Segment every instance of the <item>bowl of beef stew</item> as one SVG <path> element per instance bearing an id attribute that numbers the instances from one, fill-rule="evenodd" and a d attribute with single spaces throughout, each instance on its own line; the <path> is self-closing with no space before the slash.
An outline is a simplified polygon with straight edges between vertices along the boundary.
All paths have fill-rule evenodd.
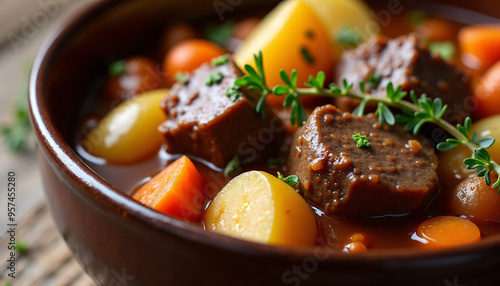
<path id="1" fill-rule="evenodd" d="M 40 148 L 40 166 L 46 194 L 55 223 L 77 261 L 98 285 L 327 285 L 493 285 L 499 278 L 496 270 L 500 264 L 500 196 L 497 185 L 500 157 L 500 142 L 496 144 L 500 96 L 500 14 L 497 5 L 487 1 L 418 1 L 287 0 L 283 1 L 107 1 L 94 3 L 51 36 L 42 47 L 34 65 L 30 85 L 30 114 Z"/>

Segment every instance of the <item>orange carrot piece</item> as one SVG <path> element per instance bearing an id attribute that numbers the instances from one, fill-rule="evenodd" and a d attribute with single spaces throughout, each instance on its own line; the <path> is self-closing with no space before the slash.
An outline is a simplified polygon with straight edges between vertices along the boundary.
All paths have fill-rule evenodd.
<path id="1" fill-rule="evenodd" d="M 493 65 L 495 62 L 500 61 L 500 25 L 496 24 L 492 24 L 490 25 L 481 25 L 465 27 L 459 32 L 459 42 L 462 53 L 462 58 L 465 64 L 472 68 L 484 71 Z"/>
<path id="2" fill-rule="evenodd" d="M 426 220 L 418 227 L 417 234 L 420 238 L 426 241 L 425 246 L 436 249 L 460 246 L 481 241 L 481 236 L 479 228 L 472 222 L 464 218 L 449 216 L 439 216 Z"/>
<path id="3" fill-rule="evenodd" d="M 183 156 L 168 166 L 149 181 L 138 189 L 132 196 L 136 200 L 162 213 L 186 220 L 191 221 L 199 221 L 201 213 L 205 205 L 206 201 L 203 190 L 205 182 L 192 162 L 185 156 Z"/>
<path id="4" fill-rule="evenodd" d="M 478 85 L 476 86 L 474 95 L 476 100 L 478 104 L 478 108 L 475 112 L 480 118 L 484 118 L 493 115 L 500 114 L 500 60 L 485 72 Z"/>
<path id="5" fill-rule="evenodd" d="M 357 242 L 352 242 L 345 245 L 343 249 L 343 252 L 348 253 L 363 253 L 367 252 L 367 246 L 361 242 L 359 242 L 355 241 Z"/>

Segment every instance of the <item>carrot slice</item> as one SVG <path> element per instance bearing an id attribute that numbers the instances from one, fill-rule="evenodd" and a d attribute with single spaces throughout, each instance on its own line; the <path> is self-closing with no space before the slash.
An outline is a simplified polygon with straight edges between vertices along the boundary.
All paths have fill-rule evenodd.
<path id="1" fill-rule="evenodd" d="M 203 190 L 205 182 L 192 162 L 185 156 L 183 156 L 168 166 L 149 181 L 138 189 L 132 196 L 136 200 L 162 213 L 186 220 L 191 221 L 199 221 L 201 213 L 205 205 L 206 201 Z"/>
<path id="2" fill-rule="evenodd" d="M 485 118 L 493 115 L 500 114 L 500 60 L 485 72 L 478 85 L 476 86 L 474 95 L 476 100 L 478 104 L 478 109 L 474 112 L 481 118 Z"/>
<path id="3" fill-rule="evenodd" d="M 470 26 L 462 29 L 459 34 L 459 41 L 464 63 L 472 68 L 484 71 L 490 67 L 496 62 L 500 60 L 500 25 L 496 24 L 489 25 Z"/>
<path id="4" fill-rule="evenodd" d="M 439 216 L 426 220 L 418 227 L 417 234 L 423 240 L 425 245 L 430 248 L 444 248 L 460 246 L 480 241 L 481 239 L 480 229 L 472 222 L 464 218 L 449 216 Z"/>

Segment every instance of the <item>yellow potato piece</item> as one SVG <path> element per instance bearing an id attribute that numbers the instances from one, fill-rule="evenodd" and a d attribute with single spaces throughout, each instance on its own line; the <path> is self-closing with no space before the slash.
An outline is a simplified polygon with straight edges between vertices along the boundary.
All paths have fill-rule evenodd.
<path id="1" fill-rule="evenodd" d="M 160 103 L 163 98 L 168 95 L 168 89 L 160 89 L 144 93 L 119 105 L 108 114 L 104 119 L 99 122 L 98 126 L 91 131 L 81 143 L 87 152 L 94 156 L 106 159 L 108 162 L 118 164 L 131 164 L 148 158 L 154 155 L 159 149 L 163 143 L 163 136 L 158 132 L 158 127 L 162 122 L 166 120 L 166 116 L 160 107 Z"/>
<path id="2" fill-rule="evenodd" d="M 473 132 L 477 132 L 480 139 L 487 137 L 492 137 L 496 139 L 496 142 L 489 148 L 486 150 L 490 153 L 491 159 L 500 164 L 500 115 L 495 115 L 488 117 L 484 118 L 472 124 L 471 131 L 470 135 L 472 136 Z"/>
<path id="3" fill-rule="evenodd" d="M 328 31 L 330 40 L 335 49 L 334 53 L 338 56 L 342 49 L 337 42 L 338 35 L 342 28 L 347 27 L 354 29 L 361 37 L 365 42 L 371 37 L 380 33 L 380 27 L 377 21 L 372 15 L 371 9 L 365 5 L 362 1 L 354 0 L 304 0 L 314 11 L 319 17 L 326 27 Z"/>
<path id="4" fill-rule="evenodd" d="M 455 186 L 463 180 L 469 177 L 474 176 L 477 172 L 474 170 L 468 170 L 463 162 L 466 158 L 470 158 L 472 155 L 472 151 L 465 146 L 459 146 L 449 151 L 439 153 L 439 157 L 438 174 L 442 183 L 445 187 L 451 188 Z M 480 120 L 471 125 L 470 137 L 475 132 L 477 132 L 479 140 L 486 137 L 492 137 L 498 139 L 500 138 L 500 115 L 495 115 Z M 500 144 L 497 140 L 491 147 L 487 149 L 491 157 L 495 162 L 500 163 Z"/>
<path id="5" fill-rule="evenodd" d="M 234 56 L 236 63 L 243 68 L 247 63 L 255 68 L 253 55 L 262 50 L 264 71 L 267 85 L 271 87 L 283 83 L 279 75 L 281 69 L 289 73 L 295 68 L 298 72 L 298 85 L 302 86 L 310 75 L 314 75 L 321 70 L 327 73 L 327 79 L 333 67 L 332 50 L 327 31 L 321 21 L 311 8 L 302 0 L 288 0 L 281 3 L 262 20 L 236 52 Z M 270 102 L 282 102 L 282 97 L 269 97 Z"/>
<path id="6" fill-rule="evenodd" d="M 222 189 L 209 206 L 204 217 L 205 226 L 207 230 L 251 241 L 275 245 L 294 246 L 306 246 L 314 244 L 317 233 L 317 223 L 313 212 L 304 199 L 291 187 L 279 179 L 267 173 L 258 171 L 251 171 L 242 174 L 233 179 Z"/>
<path id="7" fill-rule="evenodd" d="M 472 157 L 472 151 L 465 146 L 459 146 L 449 151 L 443 152 L 438 153 L 438 174 L 440 182 L 445 190 L 454 188 L 460 182 L 467 178 L 475 175 L 477 171 L 467 169 L 467 166 L 462 162 L 467 158 Z"/>

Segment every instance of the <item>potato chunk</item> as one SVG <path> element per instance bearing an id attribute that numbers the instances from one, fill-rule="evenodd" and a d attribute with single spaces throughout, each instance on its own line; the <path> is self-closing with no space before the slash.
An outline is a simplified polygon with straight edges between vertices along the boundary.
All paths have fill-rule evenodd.
<path id="1" fill-rule="evenodd" d="M 296 246 L 306 246 L 314 244 L 317 232 L 317 224 L 313 212 L 303 198 L 291 187 L 277 178 L 265 172 L 251 171 L 240 175 L 229 182 L 214 199 L 207 210 L 204 219 L 205 227 L 211 231 L 251 241 L 275 245 Z"/>
<path id="2" fill-rule="evenodd" d="M 280 76 L 280 70 L 282 69 L 289 73 L 293 69 L 297 70 L 299 87 L 308 80 L 309 75 L 315 75 L 319 70 L 327 73 L 326 78 L 329 78 L 333 65 L 332 45 L 329 40 L 328 31 L 311 7 L 302 0 L 288 0 L 282 2 L 271 11 L 255 28 L 236 52 L 234 56 L 236 62 L 241 68 L 248 64 L 255 68 L 254 55 L 261 51 L 263 56 L 263 66 L 266 82 L 271 87 L 283 83 Z M 271 95 L 266 100 L 274 106 L 281 106 L 284 98 Z"/>
<path id="3" fill-rule="evenodd" d="M 163 143 L 163 137 L 158 130 L 159 125 L 166 120 L 166 116 L 160 107 L 160 103 L 163 98 L 168 95 L 168 90 L 164 89 L 160 89 L 144 93 L 119 105 L 108 114 L 86 137 L 82 142 L 82 146 L 92 155 L 97 157 L 104 158 L 108 162 L 116 164 L 131 164 L 148 158 L 154 155 L 159 149 Z"/>
<path id="4" fill-rule="evenodd" d="M 380 27 L 377 21 L 372 15 L 370 8 L 362 1 L 356 0 L 304 0 L 310 6 L 323 22 L 328 31 L 331 42 L 337 57 L 342 51 L 343 47 L 339 44 L 338 39 L 342 29 L 349 28 L 356 32 L 356 33 L 360 38 L 360 42 L 365 42 L 373 36 L 380 34 Z"/>

